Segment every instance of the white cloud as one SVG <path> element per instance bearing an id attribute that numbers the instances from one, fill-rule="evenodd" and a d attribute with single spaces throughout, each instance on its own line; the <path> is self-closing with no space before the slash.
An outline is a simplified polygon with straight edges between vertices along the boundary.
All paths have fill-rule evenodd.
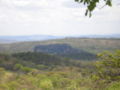
<path id="1" fill-rule="evenodd" d="M 43 34 L 62 35 L 66 35 L 85 34 L 93 34 L 116 33 L 120 33 L 120 31 L 118 31 L 120 27 L 118 24 L 120 23 L 120 7 L 115 5 L 111 8 L 106 7 L 102 9 L 101 10 L 97 9 L 93 12 L 93 16 L 94 17 L 90 18 L 84 16 L 85 11 L 85 7 L 80 5 L 72 0 L 27 0 L 0 0 L 0 35 L 8 35 L 8 34 L 12 35 L 21 34 Z"/>

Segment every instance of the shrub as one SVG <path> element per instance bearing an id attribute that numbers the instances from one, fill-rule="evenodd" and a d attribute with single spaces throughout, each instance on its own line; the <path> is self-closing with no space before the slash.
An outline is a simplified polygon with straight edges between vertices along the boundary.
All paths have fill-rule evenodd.
<path id="1" fill-rule="evenodd" d="M 43 90 L 52 90 L 53 89 L 53 85 L 51 80 L 47 79 L 43 79 L 42 81 L 41 79 L 40 86 Z"/>
<path id="2" fill-rule="evenodd" d="M 105 89 L 108 90 L 120 90 L 120 82 L 113 82 L 115 83 L 111 83 L 111 85 L 110 85 Z"/>
<path id="3" fill-rule="evenodd" d="M 106 52 L 99 54 L 100 59 L 101 60 L 96 63 L 97 71 L 97 75 L 102 79 L 110 80 L 111 81 L 115 81 L 120 80 L 120 50 L 113 53 L 109 52 Z"/>

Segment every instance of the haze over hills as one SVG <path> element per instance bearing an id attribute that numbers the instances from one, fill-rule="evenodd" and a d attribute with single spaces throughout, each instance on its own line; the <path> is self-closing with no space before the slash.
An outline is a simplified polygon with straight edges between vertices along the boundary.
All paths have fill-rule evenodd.
<path id="1" fill-rule="evenodd" d="M 21 52 L 34 51 L 34 49 L 36 46 L 43 45 L 59 44 L 65 44 L 69 45 L 74 48 L 86 51 L 92 53 L 97 53 L 107 50 L 113 51 L 114 50 L 120 49 L 120 39 L 116 38 L 118 39 L 114 38 L 66 38 L 62 39 L 56 39 L 52 40 L 38 41 L 21 42 L 13 43 L 4 44 L 0 44 L 0 52 L 4 53 L 8 52 L 6 53 L 10 52 L 8 53 Z"/>
<path id="2" fill-rule="evenodd" d="M 120 38 L 120 34 L 108 34 L 106 35 L 83 35 L 77 37 L 90 38 Z"/>
<path id="3" fill-rule="evenodd" d="M 18 36 L 0 36 L 0 43 L 11 43 L 18 42 L 33 41 L 39 41 L 50 40 L 55 39 L 70 38 L 120 38 L 120 34 L 112 34 L 108 35 L 86 35 L 72 36 L 60 36 L 46 35 L 30 35 L 24 36 L 26 35 Z"/>
<path id="4" fill-rule="evenodd" d="M 27 36 L 0 36 L 0 43 L 11 43 L 18 42 L 31 41 L 41 41 L 53 39 L 56 39 L 65 38 L 60 36 L 44 35 L 29 35 Z"/>
<path id="5" fill-rule="evenodd" d="M 56 36 L 44 35 L 40 35 L 22 36 L 0 36 L 0 53 L 11 53 L 28 52 L 32 52 L 36 51 L 45 53 L 49 54 L 53 54 L 64 57 L 75 59 L 93 59 L 95 58 L 97 53 L 107 50 L 109 51 L 113 51 L 119 49 L 120 49 L 120 36 L 119 34 L 117 35 L 92 35 L 74 36 L 67 37 L 63 36 Z"/>

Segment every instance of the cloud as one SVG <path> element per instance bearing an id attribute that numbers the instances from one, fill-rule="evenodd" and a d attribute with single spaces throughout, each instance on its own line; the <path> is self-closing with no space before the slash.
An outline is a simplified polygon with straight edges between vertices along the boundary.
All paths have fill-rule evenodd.
<path id="1" fill-rule="evenodd" d="M 59 35 L 63 35 L 90 34 L 94 33 L 92 34 L 115 33 L 120 33 L 118 30 L 120 27 L 118 24 L 120 23 L 120 7 L 115 5 L 111 8 L 106 7 L 102 9 L 101 10 L 97 9 L 93 12 L 93 16 L 92 18 L 86 17 L 84 15 L 85 11 L 85 7 L 81 5 L 80 5 L 72 0 L 0 0 L 0 35 L 4 35 L 8 34 L 12 35 L 25 34 L 46 34 Z M 116 30 L 113 29 L 115 28 Z"/>

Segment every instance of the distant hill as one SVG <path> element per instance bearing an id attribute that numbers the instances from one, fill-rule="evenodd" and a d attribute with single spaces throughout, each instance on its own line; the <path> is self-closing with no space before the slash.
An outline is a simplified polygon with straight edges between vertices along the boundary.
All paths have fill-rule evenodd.
<path id="1" fill-rule="evenodd" d="M 54 39 L 59 39 L 64 37 L 57 36 L 43 35 L 30 35 L 28 36 L 0 36 L 0 43 L 10 43 L 17 42 L 30 41 L 40 41 Z"/>
<path id="2" fill-rule="evenodd" d="M 78 50 L 83 50 L 90 53 L 96 53 L 94 54 L 107 50 L 113 51 L 114 50 L 120 49 L 120 39 L 114 39 L 116 38 L 111 39 L 101 38 L 65 38 L 63 39 L 56 39 L 52 40 L 40 41 L 24 42 L 13 43 L 9 44 L 0 44 L 0 52 L 3 53 L 3 52 L 6 53 L 24 52 L 30 51 L 34 51 L 34 49 L 36 46 L 43 45 L 58 44 L 66 44 L 72 47 L 73 48 L 80 49 Z"/>
<path id="3" fill-rule="evenodd" d="M 0 44 L 9 43 L 11 43 L 16 42 L 14 40 L 2 39 L 0 37 Z"/>
<path id="4" fill-rule="evenodd" d="M 29 35 L 25 36 L 0 36 L 0 43 L 10 43 L 21 42 L 25 42 L 28 41 L 26 42 L 31 41 L 42 41 L 46 40 L 59 39 L 65 38 L 65 36 L 59 36 L 45 35 Z M 119 38 L 120 40 L 120 34 L 113 34 L 109 35 L 82 35 L 78 36 L 80 35 L 76 36 L 66 36 L 69 38 L 110 38 L 108 39 L 112 38 L 116 39 Z"/>
<path id="5" fill-rule="evenodd" d="M 86 51 L 71 47 L 70 45 L 64 44 L 52 44 L 48 45 L 41 45 L 35 46 L 34 51 L 35 52 L 40 52 L 52 54 L 65 57 L 74 59 L 89 60 L 94 60 L 96 57 L 96 55 L 86 52 Z"/>
<path id="6" fill-rule="evenodd" d="M 107 35 L 85 35 L 77 36 L 75 37 L 84 38 L 120 38 L 120 34 L 109 34 Z"/>

